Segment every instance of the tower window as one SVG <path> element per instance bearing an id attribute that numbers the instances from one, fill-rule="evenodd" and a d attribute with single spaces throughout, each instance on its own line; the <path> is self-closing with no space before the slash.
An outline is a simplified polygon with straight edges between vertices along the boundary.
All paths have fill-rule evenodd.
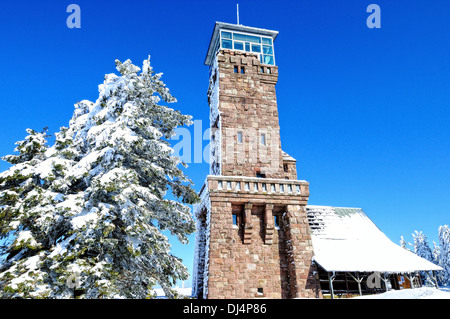
<path id="1" fill-rule="evenodd" d="M 288 165 L 286 164 L 283 165 L 284 172 L 288 172 Z"/>
<path id="2" fill-rule="evenodd" d="M 252 44 L 251 47 L 252 52 L 262 53 L 261 52 L 261 46 L 258 44 Z"/>
<path id="3" fill-rule="evenodd" d="M 234 49 L 237 50 L 244 50 L 244 46 L 243 42 L 236 42 L 235 40 L 234 45 Z"/>
<path id="4" fill-rule="evenodd" d="M 271 65 L 275 65 L 273 43 L 272 38 L 258 35 L 245 34 L 229 30 L 227 31 L 220 31 L 220 39 L 217 43 L 221 45 L 216 49 L 232 49 L 238 51 L 253 52 L 257 54 L 259 59 L 261 63 Z"/>
<path id="5" fill-rule="evenodd" d="M 257 295 L 262 296 L 264 295 L 263 288 L 259 287 L 258 289 L 257 287 Z"/>
<path id="6" fill-rule="evenodd" d="M 245 73 L 245 68 L 243 67 L 240 68 L 240 73 L 243 74 Z"/>
<path id="7" fill-rule="evenodd" d="M 238 66 L 234 66 L 234 73 L 238 73 Z"/>
<path id="8" fill-rule="evenodd" d="M 238 144 L 242 144 L 243 140 L 242 135 L 242 133 L 243 132 L 239 131 L 237 133 L 237 142 Z"/>
<path id="9" fill-rule="evenodd" d="M 263 132 L 261 135 L 261 143 L 262 145 L 266 145 L 266 136 Z"/>
<path id="10" fill-rule="evenodd" d="M 222 39 L 222 48 L 225 49 L 232 49 L 232 42 L 233 41 L 229 40 Z"/>
<path id="11" fill-rule="evenodd" d="M 232 217 L 232 219 L 233 227 L 236 228 L 238 227 L 238 221 L 237 214 L 233 214 Z"/>
<path id="12" fill-rule="evenodd" d="M 279 229 L 280 227 L 280 215 L 274 215 L 274 225 L 276 229 Z"/>

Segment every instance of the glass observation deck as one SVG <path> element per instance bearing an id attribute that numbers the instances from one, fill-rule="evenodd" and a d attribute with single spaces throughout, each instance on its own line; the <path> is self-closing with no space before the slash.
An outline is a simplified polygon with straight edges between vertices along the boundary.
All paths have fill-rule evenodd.
<path id="1" fill-rule="evenodd" d="M 226 23 L 216 22 L 207 55 L 204 63 L 211 66 L 217 50 L 226 49 L 244 52 L 250 52 L 256 54 L 262 64 L 271 65 L 275 65 L 275 59 L 273 43 L 278 33 L 277 31 L 262 29 Z"/>

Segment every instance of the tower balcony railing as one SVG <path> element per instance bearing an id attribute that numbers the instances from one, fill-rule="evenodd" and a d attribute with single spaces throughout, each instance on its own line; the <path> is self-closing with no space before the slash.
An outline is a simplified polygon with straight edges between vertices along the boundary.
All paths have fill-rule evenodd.
<path id="1" fill-rule="evenodd" d="M 309 196 L 309 183 L 303 180 L 296 180 L 278 179 L 251 177 L 233 176 L 213 175 L 208 175 L 205 183 L 200 192 L 201 196 L 206 187 L 211 191 L 218 191 L 247 194 L 261 194 L 282 195 L 286 195 Z"/>

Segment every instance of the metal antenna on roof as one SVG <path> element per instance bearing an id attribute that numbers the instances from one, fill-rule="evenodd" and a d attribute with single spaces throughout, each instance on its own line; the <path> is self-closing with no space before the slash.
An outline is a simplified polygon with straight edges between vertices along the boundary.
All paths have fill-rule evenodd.
<path id="1" fill-rule="evenodd" d="M 237 25 L 239 25 L 239 4 L 237 4 Z"/>

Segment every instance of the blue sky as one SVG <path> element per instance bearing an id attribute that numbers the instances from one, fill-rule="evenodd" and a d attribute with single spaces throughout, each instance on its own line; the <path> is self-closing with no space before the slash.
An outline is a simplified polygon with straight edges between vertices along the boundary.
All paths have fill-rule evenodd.
<path id="1" fill-rule="evenodd" d="M 203 130 L 209 125 L 209 109 L 206 96 L 208 85 L 208 67 L 203 64 L 215 21 L 236 23 L 236 2 L 240 7 L 240 23 L 249 26 L 278 30 L 279 35 L 274 44 L 279 74 L 277 94 L 283 149 L 297 159 L 298 178 L 310 181 L 310 204 L 361 207 L 385 234 L 397 244 L 401 235 L 412 242 L 411 232 L 422 230 L 431 240 L 437 241 L 438 226 L 450 223 L 450 31 L 450 2 L 446 0 L 384 1 L 380 0 L 316 1 L 198 1 L 72 1 L 38 1 L 3 2 L 0 11 L 0 128 L 0 155 L 11 154 L 16 141 L 24 138 L 26 127 L 39 130 L 48 125 L 51 134 L 69 123 L 75 102 L 85 99 L 95 101 L 98 95 L 97 87 L 103 80 L 104 74 L 115 72 L 114 60 L 130 59 L 139 66 L 150 53 L 153 70 L 164 73 L 163 79 L 179 102 L 173 106 L 203 122 Z M 207 163 L 192 163 L 186 171 L 199 191 L 208 171 Z M 366 8 L 373 2 L 381 7 L 381 29 L 369 29 L 366 25 Z M 81 29 L 68 29 L 66 8 L 73 2 L 81 7 Z M 191 270 L 194 235 L 190 246 L 183 247 L 174 243 L 174 250 Z M 1 172 L 8 167 L 7 163 L 0 163 Z"/>

